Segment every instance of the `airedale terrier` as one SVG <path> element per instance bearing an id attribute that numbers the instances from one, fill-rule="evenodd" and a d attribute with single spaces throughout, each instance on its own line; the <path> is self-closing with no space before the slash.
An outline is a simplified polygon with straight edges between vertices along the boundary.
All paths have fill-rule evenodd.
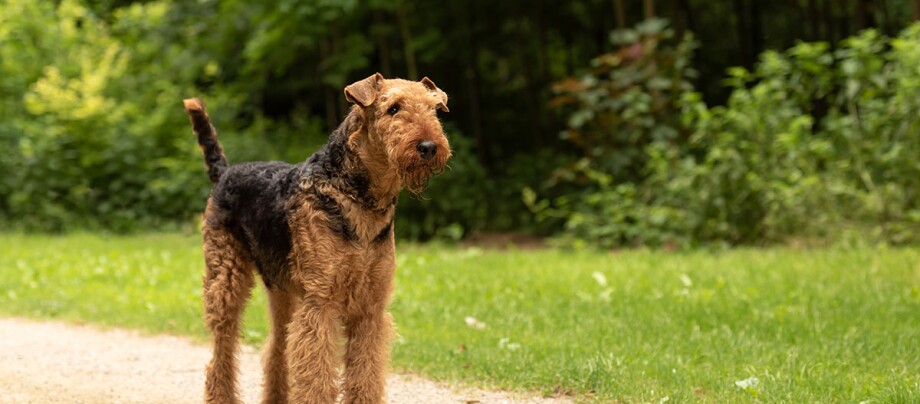
<path id="1" fill-rule="evenodd" d="M 259 272 L 268 294 L 272 320 L 271 333 L 264 355 L 264 403 L 334 403 L 376 403 L 385 401 L 385 382 L 393 324 L 387 308 L 396 266 L 393 227 L 397 198 L 403 187 L 414 193 L 422 192 L 430 176 L 441 172 L 452 153 L 435 110 L 447 111 L 447 95 L 426 77 L 419 82 L 385 78 L 379 73 L 345 87 L 345 98 L 354 105 L 324 146 L 303 163 L 293 165 L 280 162 L 254 162 L 229 166 L 201 100 L 195 98 L 183 101 L 204 155 L 210 180 L 214 184 L 204 215 L 203 234 L 206 268 L 203 297 L 206 323 L 213 334 L 213 356 L 206 370 L 205 398 L 207 402 L 238 402 L 236 351 L 241 315 L 254 283 L 254 273 Z"/>

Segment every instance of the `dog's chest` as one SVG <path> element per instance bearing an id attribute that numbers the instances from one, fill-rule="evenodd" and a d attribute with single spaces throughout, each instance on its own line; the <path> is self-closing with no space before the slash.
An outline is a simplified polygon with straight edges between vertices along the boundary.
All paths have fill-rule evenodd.
<path id="1" fill-rule="evenodd" d="M 374 243 L 380 243 L 389 239 L 393 229 L 393 219 L 395 215 L 395 197 L 389 204 L 382 206 L 367 206 L 367 202 L 346 194 L 335 187 L 325 184 L 312 184 L 307 190 L 309 209 L 322 215 L 327 229 L 331 231 L 333 237 L 346 243 L 358 245 L 365 249 Z"/>
<path id="2" fill-rule="evenodd" d="M 364 245 L 378 243 L 388 240 L 392 232 L 393 219 L 395 215 L 395 206 L 382 211 L 374 211 L 363 208 L 352 202 L 343 203 L 342 215 L 346 225 L 350 231 L 348 232 L 353 239 L 351 241 Z"/>

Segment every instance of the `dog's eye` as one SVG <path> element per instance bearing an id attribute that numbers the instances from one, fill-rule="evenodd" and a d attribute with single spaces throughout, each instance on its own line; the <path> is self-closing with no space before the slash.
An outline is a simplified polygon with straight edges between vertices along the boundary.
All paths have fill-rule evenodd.
<path id="1" fill-rule="evenodd" d="M 400 108 L 399 104 L 394 104 L 394 105 L 390 107 L 387 111 L 388 114 L 391 115 L 395 115 L 400 109 Z"/>

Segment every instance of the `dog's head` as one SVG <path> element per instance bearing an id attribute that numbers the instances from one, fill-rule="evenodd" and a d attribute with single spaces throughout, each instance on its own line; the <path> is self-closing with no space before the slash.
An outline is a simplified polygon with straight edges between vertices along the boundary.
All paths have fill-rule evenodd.
<path id="1" fill-rule="evenodd" d="M 419 193 L 423 191 L 431 175 L 442 172 L 451 154 L 450 146 L 437 116 L 437 110 L 447 111 L 447 94 L 426 77 L 417 82 L 398 79 L 386 79 L 379 73 L 347 86 L 344 91 L 348 101 L 363 109 L 369 149 L 381 151 L 385 156 L 387 169 L 396 171 L 403 187 L 414 193 Z M 350 138 L 349 143 L 354 144 L 363 140 Z"/>

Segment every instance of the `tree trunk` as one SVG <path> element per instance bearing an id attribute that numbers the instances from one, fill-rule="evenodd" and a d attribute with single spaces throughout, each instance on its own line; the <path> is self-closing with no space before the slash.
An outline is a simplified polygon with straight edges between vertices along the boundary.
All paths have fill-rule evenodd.
<path id="1" fill-rule="evenodd" d="M 386 77 L 392 77 L 392 72 L 390 59 L 391 59 L 389 44 L 387 40 L 387 33 L 389 28 L 386 24 L 384 18 L 383 11 L 379 9 L 375 9 L 373 14 L 374 16 L 374 29 L 378 47 L 379 65 L 382 74 Z"/>
<path id="2" fill-rule="evenodd" d="M 544 144 L 544 131 L 547 127 L 547 114 L 540 113 L 540 106 L 546 105 L 543 98 L 543 89 L 547 87 L 550 80 L 548 69 L 549 64 L 546 49 L 547 49 L 544 17 L 545 10 L 541 2 L 537 2 L 535 10 L 535 25 L 538 51 L 536 55 L 537 68 L 535 74 L 531 74 L 529 80 L 532 80 L 531 86 L 532 90 L 536 97 L 534 102 L 537 107 L 537 113 L 533 120 L 537 126 L 537 131 L 534 133 L 535 137 L 534 141 L 539 147 Z"/>
<path id="3" fill-rule="evenodd" d="M 606 8 L 602 6 L 596 12 L 591 15 L 597 16 L 600 21 L 597 26 L 596 32 L 596 36 L 598 40 L 600 49 L 598 53 L 605 53 L 611 50 L 612 48 L 609 38 L 609 33 L 617 27 L 610 25 L 614 23 L 610 18 L 606 18 L 605 14 Z M 533 8 L 537 8 L 540 6 L 534 5 Z M 531 23 L 534 21 L 532 18 Z"/>
<path id="4" fill-rule="evenodd" d="M 912 2 L 913 16 L 913 20 L 920 20 L 920 0 L 913 0 Z"/>
<path id="5" fill-rule="evenodd" d="M 539 81 L 544 84 L 548 83 L 550 80 L 549 66 L 550 64 L 547 52 L 548 47 L 547 44 L 546 25 L 545 20 L 545 10 L 541 2 L 537 2 L 535 26 L 537 30 L 539 63 Z"/>
<path id="6" fill-rule="evenodd" d="M 762 3 L 758 1 L 752 1 L 749 5 L 749 21 L 751 29 L 750 30 L 750 57 L 752 64 L 756 63 L 758 56 L 762 51 L 764 46 L 764 41 L 763 26 L 761 17 L 760 6 Z"/>
<path id="7" fill-rule="evenodd" d="M 807 5 L 807 16 L 810 30 L 809 35 L 809 39 L 812 41 L 819 41 L 821 36 L 820 33 L 820 20 L 817 5 L 817 0 L 808 0 Z"/>
<path id="8" fill-rule="evenodd" d="M 327 132 L 330 132 L 335 129 L 337 124 L 336 101 L 336 92 L 327 84 L 320 80 L 321 81 L 325 99 L 325 104 L 327 127 Z M 327 38 L 323 38 L 320 44 L 320 54 L 321 60 L 327 60 L 331 55 L 331 41 Z"/>
<path id="9" fill-rule="evenodd" d="M 541 126 L 543 114 L 541 112 L 541 105 L 544 105 L 541 99 L 541 85 L 537 84 L 538 78 L 540 74 L 538 69 L 533 68 L 539 65 L 539 55 L 532 52 L 515 52 L 516 62 L 520 67 L 519 70 L 524 79 L 524 88 L 526 92 L 522 100 L 531 134 L 531 142 L 538 147 L 542 146 Z M 533 38 L 537 36 L 533 32 L 529 33 L 528 38 Z M 540 43 L 533 42 L 529 42 L 538 46 Z M 523 38 L 519 39 L 525 43 Z"/>
<path id="10" fill-rule="evenodd" d="M 418 80 L 418 77 L 416 63 L 411 33 L 408 24 L 408 20 L 406 17 L 406 8 L 404 4 L 400 4 L 397 10 L 397 14 L 404 47 L 404 51 L 407 71 L 407 78 L 413 81 Z"/>
<path id="11" fill-rule="evenodd" d="M 613 0 L 615 15 L 616 25 L 617 29 L 627 29 L 624 9 L 623 0 Z M 915 0 L 919 2 L 920 0 Z"/>
<path id="12" fill-rule="evenodd" d="M 837 34 L 838 32 L 838 40 L 842 40 L 847 37 L 851 36 L 851 31 L 855 27 L 846 8 L 842 8 L 839 13 L 839 18 L 835 18 L 835 21 L 839 24 Z"/>
<path id="13" fill-rule="evenodd" d="M 673 0 L 672 7 L 672 21 L 677 38 L 682 38 L 687 29 L 689 10 L 689 5 L 687 0 Z"/>
<path id="14" fill-rule="evenodd" d="M 337 55 L 342 53 L 343 39 L 341 23 L 335 22 L 332 27 L 333 38 L 332 43 L 332 54 Z M 335 98 L 338 108 L 335 116 L 337 121 L 339 117 L 344 116 L 349 108 L 348 102 L 338 89 L 342 87 L 337 87 L 335 92 L 338 94 Z M 341 83 L 343 86 L 348 83 Z M 335 126 L 331 127 L 335 129 Z"/>
<path id="15" fill-rule="evenodd" d="M 834 0 L 823 0 L 822 7 L 823 18 L 825 26 L 824 39 L 826 41 L 830 44 L 830 48 L 833 50 L 836 46 L 836 39 L 834 33 L 834 29 L 833 6 L 832 4 Z"/>
<path id="16" fill-rule="evenodd" d="M 882 21 L 881 25 L 882 29 L 886 36 L 895 36 L 895 32 L 889 11 L 887 1 L 885 0 L 879 0 L 877 4 L 878 4 L 877 9 L 881 11 L 881 17 Z"/>
<path id="17" fill-rule="evenodd" d="M 487 170 L 491 169 L 491 160 L 488 152 L 489 148 L 488 142 L 484 137 L 482 131 L 482 125 L 480 91 L 480 81 L 478 59 L 479 52 L 476 31 L 476 17 L 475 2 L 469 1 L 466 8 L 467 17 L 466 21 L 467 25 L 467 47 L 469 54 L 467 60 L 466 75 L 468 80 L 470 117 L 473 137 L 476 141 L 477 156 L 480 162 L 485 166 Z"/>
<path id="18" fill-rule="evenodd" d="M 745 6 L 745 0 L 733 0 L 733 5 L 736 21 L 736 33 L 738 40 L 738 46 L 741 65 L 750 70 L 753 66 L 753 59 L 751 56 L 752 45 L 750 39 L 750 33 L 748 19 L 749 15 Z"/>
<path id="19" fill-rule="evenodd" d="M 856 24 L 858 30 L 862 30 L 874 26 L 874 22 L 872 6 L 870 5 L 868 0 L 856 0 L 855 10 Z"/>
<path id="20" fill-rule="evenodd" d="M 691 8 L 688 0 L 677 0 L 684 4 L 682 8 L 684 14 L 684 18 L 686 22 L 687 29 L 692 32 L 696 32 L 694 23 L 693 12 Z"/>
<path id="21" fill-rule="evenodd" d="M 644 0 L 644 18 L 647 20 L 651 19 L 655 17 L 655 13 L 654 0 Z"/>

